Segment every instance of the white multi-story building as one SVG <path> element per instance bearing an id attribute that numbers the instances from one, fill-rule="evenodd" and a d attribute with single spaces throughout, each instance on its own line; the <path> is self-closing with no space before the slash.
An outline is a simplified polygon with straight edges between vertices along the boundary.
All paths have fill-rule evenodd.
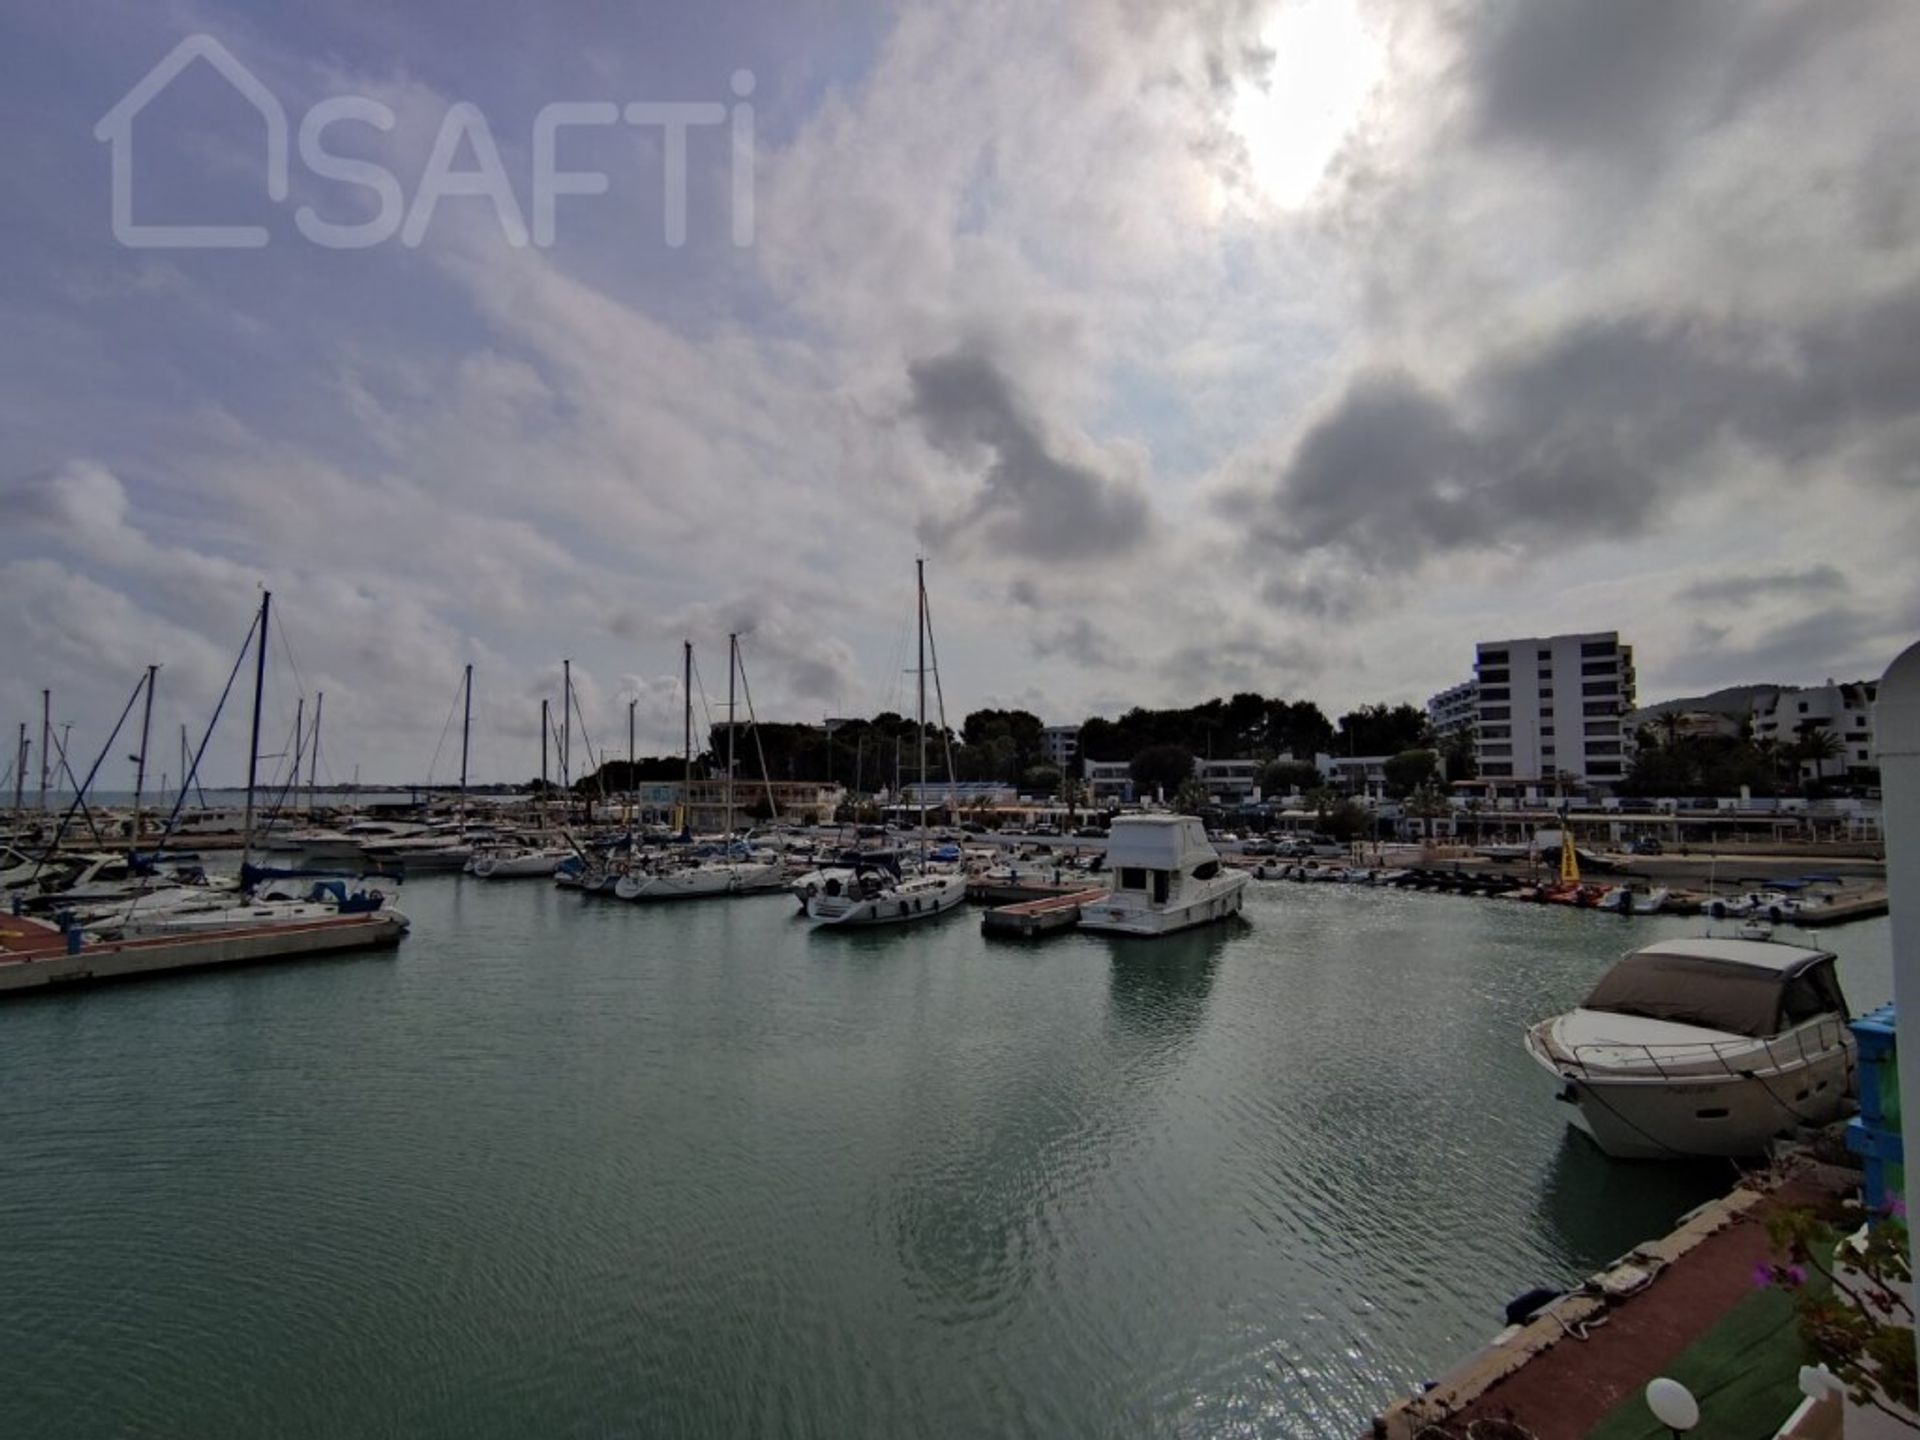
<path id="1" fill-rule="evenodd" d="M 1431 729 L 1436 740 L 1460 733 L 1472 734 L 1477 721 L 1478 699 L 1478 680 L 1467 680 L 1431 696 L 1426 706 Z"/>
<path id="2" fill-rule="evenodd" d="M 1042 752 L 1047 763 L 1061 770 L 1063 774 L 1071 774 L 1076 769 L 1079 756 L 1079 741 L 1080 725 L 1057 725 L 1044 727 L 1042 731 Z"/>
<path id="3" fill-rule="evenodd" d="M 1801 761 L 1802 775 L 1811 778 L 1830 777 L 1876 763 L 1873 718 L 1878 686 L 1870 681 L 1839 685 L 1830 680 L 1823 686 L 1758 692 L 1753 698 L 1752 723 L 1755 740 L 1772 740 L 1783 748 L 1793 745 L 1811 731 L 1826 730 L 1838 742 L 1839 752 L 1834 758 L 1821 762 Z"/>
<path id="4" fill-rule="evenodd" d="M 1476 647 L 1477 698 L 1475 752 L 1479 775 L 1490 780 L 1551 780 L 1565 775 L 1577 783 L 1614 784 L 1624 776 L 1627 762 L 1623 717 L 1635 707 L 1635 682 L 1631 647 L 1620 643 L 1616 631 L 1484 642 Z"/>

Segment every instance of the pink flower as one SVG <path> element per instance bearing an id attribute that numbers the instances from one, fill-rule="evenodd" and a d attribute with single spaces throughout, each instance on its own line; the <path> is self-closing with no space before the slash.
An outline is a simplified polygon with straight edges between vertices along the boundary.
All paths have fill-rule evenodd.
<path id="1" fill-rule="evenodd" d="M 1804 1267 L 1795 1264 L 1787 1266 L 1784 1272 L 1785 1280 L 1794 1287 L 1805 1285 L 1807 1276 Z"/>
<path id="2" fill-rule="evenodd" d="M 1775 1282 L 1775 1271 L 1773 1266 L 1764 1262 L 1756 1264 L 1751 1275 L 1755 1288 L 1768 1288 Z"/>

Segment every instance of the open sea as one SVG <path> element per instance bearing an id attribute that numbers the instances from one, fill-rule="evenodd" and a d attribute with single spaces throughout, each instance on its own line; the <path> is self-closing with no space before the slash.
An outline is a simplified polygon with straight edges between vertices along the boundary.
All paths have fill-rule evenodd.
<path id="1" fill-rule="evenodd" d="M 1442 896 L 1279 883 L 1255 884 L 1244 923 L 1155 943 L 1069 935 L 1034 945 L 986 941 L 971 910 L 914 930 L 852 934 L 811 931 L 784 895 L 641 908 L 528 883 L 426 876 L 403 887 L 415 930 L 396 952 L 35 997 L 0 1006 L 0 1438 L 531 1440 L 535 1437 L 1340 1436 L 1489 1337 L 1519 1291 L 1572 1281 L 1727 1186 L 1729 1168 L 1612 1163 L 1576 1136 L 1519 1042 L 1524 1024 L 1574 1004 L 1618 951 L 1701 922 L 1617 917 Z M 1887 921 L 1828 930 L 1856 1012 L 1890 995 Z"/>

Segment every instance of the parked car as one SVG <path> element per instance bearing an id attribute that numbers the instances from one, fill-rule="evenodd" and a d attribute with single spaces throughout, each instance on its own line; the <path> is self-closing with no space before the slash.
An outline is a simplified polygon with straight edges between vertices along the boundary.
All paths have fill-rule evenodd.
<path id="1" fill-rule="evenodd" d="M 1664 847 L 1658 839 L 1648 836 L 1635 838 L 1628 846 L 1628 853 L 1645 856 L 1658 856 L 1664 854 Z"/>

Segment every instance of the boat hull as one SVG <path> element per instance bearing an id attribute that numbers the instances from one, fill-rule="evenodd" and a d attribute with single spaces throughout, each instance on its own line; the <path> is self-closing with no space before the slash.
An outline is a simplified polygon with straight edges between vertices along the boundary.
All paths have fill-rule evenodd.
<path id="1" fill-rule="evenodd" d="M 906 924 L 931 919 L 951 911 L 965 902 L 967 885 L 963 876 L 950 876 L 933 885 L 912 882 L 887 889 L 874 896 L 819 893 L 807 902 L 806 916 L 818 925 L 845 928 Z"/>
<path id="2" fill-rule="evenodd" d="M 1243 872 L 1234 872 L 1213 883 L 1206 891 L 1176 903 L 1159 906 L 1134 902 L 1133 897 L 1109 897 L 1083 907 L 1077 928 L 1094 932 L 1149 937 L 1172 934 L 1233 918 L 1242 912 L 1248 876 Z"/>
<path id="3" fill-rule="evenodd" d="M 1852 1090 L 1853 1057 L 1850 1044 L 1812 1053 L 1806 1063 L 1725 1076 L 1623 1077 L 1570 1073 L 1530 1043 L 1530 1054 L 1556 1079 L 1556 1098 L 1568 1106 L 1568 1122 L 1614 1158 L 1670 1160 L 1687 1157 L 1751 1157 L 1765 1154 L 1776 1140 L 1804 1126 L 1821 1126 L 1841 1116 Z"/>

